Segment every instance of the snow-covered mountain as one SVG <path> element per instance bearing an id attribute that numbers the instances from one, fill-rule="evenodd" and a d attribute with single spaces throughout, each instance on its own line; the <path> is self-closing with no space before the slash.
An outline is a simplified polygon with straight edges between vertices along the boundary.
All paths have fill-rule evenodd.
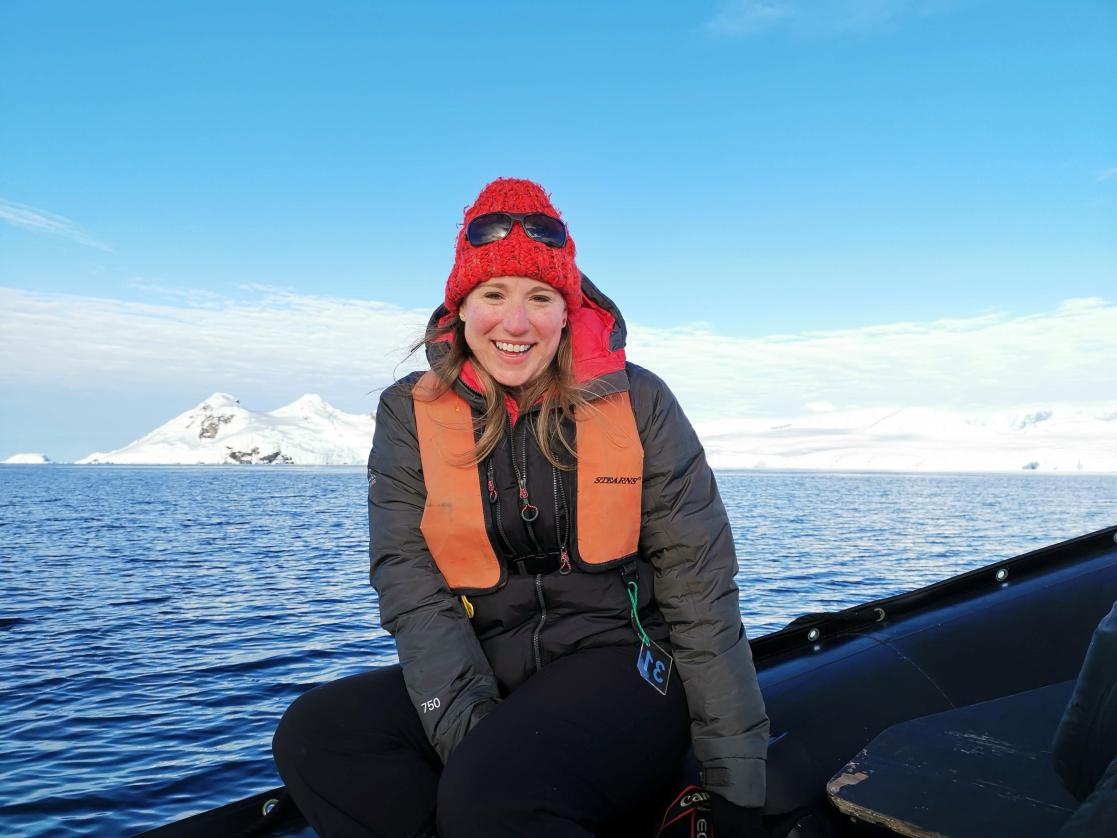
<path id="1" fill-rule="evenodd" d="M 1047 472 L 1117 472 L 1117 403 L 1092 407 L 1056 406 L 982 414 L 965 414 L 929 408 L 847 410 L 815 413 L 791 420 L 756 419 L 709 422 L 696 427 L 712 466 L 726 468 L 982 472 L 1032 470 Z"/>
<path id="2" fill-rule="evenodd" d="M 269 412 L 259 412 L 245 409 L 234 396 L 216 392 L 208 399 L 126 446 L 110 452 L 95 452 L 76 462 L 83 464 L 270 464 L 326 465 L 362 464 L 367 460 L 374 424 L 372 417 L 342 413 L 316 395 L 305 395 L 290 404 Z"/>
<path id="3" fill-rule="evenodd" d="M 789 419 L 736 419 L 702 423 L 696 428 L 714 468 L 988 472 L 1021 471 L 1117 473 L 1117 402 L 1089 406 L 1051 405 L 983 414 L 961 413 L 933 408 L 824 409 Z M 167 464 L 272 463 L 317 464 L 364 464 L 374 430 L 371 417 L 342 413 L 315 395 L 308 395 L 270 412 L 247 411 L 233 396 L 219 393 L 116 452 L 93 453 L 78 463 Z"/>
<path id="4" fill-rule="evenodd" d="M 1 464 L 51 464 L 53 461 L 45 455 L 40 453 L 17 453 L 3 460 Z"/>

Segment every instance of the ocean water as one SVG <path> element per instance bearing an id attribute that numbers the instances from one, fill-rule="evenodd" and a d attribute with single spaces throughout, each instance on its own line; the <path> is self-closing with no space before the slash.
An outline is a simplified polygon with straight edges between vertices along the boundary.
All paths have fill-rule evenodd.
<path id="1" fill-rule="evenodd" d="M 366 481 L 363 468 L 2 466 L 0 470 L 0 835 L 127 835 L 279 785 L 270 757 L 270 737 L 285 706 L 310 686 L 394 660 L 392 642 L 378 626 L 377 598 L 367 583 Z M 742 615 L 751 636 L 777 629 L 801 613 L 835 609 L 909 589 L 1032 549 L 1117 523 L 1117 476 L 862 474 L 722 472 L 718 476 L 739 553 Z"/>

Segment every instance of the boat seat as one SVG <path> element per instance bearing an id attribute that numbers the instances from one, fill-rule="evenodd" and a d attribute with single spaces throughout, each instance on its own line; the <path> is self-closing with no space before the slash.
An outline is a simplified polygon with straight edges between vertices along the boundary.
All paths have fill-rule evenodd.
<path id="1" fill-rule="evenodd" d="M 971 838 L 1005 835 L 1024 838 L 1055 835 L 1079 804 L 1062 784 L 1052 761 L 1052 741 L 1075 682 L 1067 681 L 1001 698 L 910 720 L 887 728 L 831 779 L 826 788 L 831 802 L 846 815 L 905 836 Z"/>

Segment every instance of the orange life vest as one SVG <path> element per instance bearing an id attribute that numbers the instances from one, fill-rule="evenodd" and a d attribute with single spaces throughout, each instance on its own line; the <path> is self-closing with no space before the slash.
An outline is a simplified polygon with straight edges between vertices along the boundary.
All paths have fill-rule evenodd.
<path id="1" fill-rule="evenodd" d="M 486 529 L 480 481 L 477 466 L 466 462 L 476 444 L 470 405 L 451 388 L 437 396 L 438 378 L 429 370 L 413 388 L 417 433 L 427 495 L 421 529 L 435 562 L 452 590 L 485 591 L 499 586 L 502 577 L 501 566 Z M 604 565 L 636 554 L 640 530 L 643 469 L 643 451 L 627 391 L 594 400 L 582 416 L 576 416 L 577 484 L 577 558 L 586 565 Z"/>

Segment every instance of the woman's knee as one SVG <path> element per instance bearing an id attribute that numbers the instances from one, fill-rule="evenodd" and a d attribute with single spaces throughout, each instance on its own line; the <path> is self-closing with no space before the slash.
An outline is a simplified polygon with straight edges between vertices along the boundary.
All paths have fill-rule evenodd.
<path id="1" fill-rule="evenodd" d="M 329 749 L 345 738 L 346 717 L 352 713 L 346 705 L 353 703 L 347 694 L 352 688 L 351 683 L 357 679 L 350 678 L 318 685 L 307 691 L 293 701 L 284 712 L 273 736 L 272 745 L 273 756 L 282 777 L 286 769 L 305 762 L 311 749 Z"/>
<path id="2" fill-rule="evenodd" d="M 272 754 L 280 774 L 286 781 L 288 771 L 305 755 L 307 735 L 312 726 L 318 703 L 313 695 L 316 690 L 310 690 L 292 702 L 282 716 L 272 739 Z"/>
<path id="3" fill-rule="evenodd" d="M 282 776 L 286 766 L 306 765 L 309 760 L 325 765 L 348 760 L 356 755 L 369 759 L 384 758 L 393 753 L 408 752 L 435 766 L 440 764 L 423 731 L 421 723 L 413 709 L 397 665 L 351 676 L 314 687 L 292 702 L 283 715 L 273 737 L 273 755 Z"/>

